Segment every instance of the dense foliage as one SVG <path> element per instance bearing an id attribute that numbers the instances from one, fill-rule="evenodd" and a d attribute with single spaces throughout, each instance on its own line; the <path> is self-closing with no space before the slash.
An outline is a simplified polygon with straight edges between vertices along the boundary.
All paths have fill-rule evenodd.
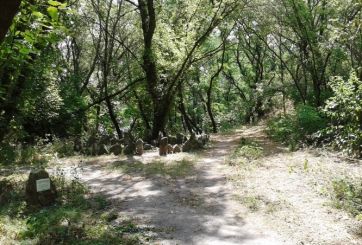
<path id="1" fill-rule="evenodd" d="M 361 155 L 361 124 L 362 36 L 361 29 L 362 3 L 358 0 L 335 1 L 319 0 L 258 0 L 254 1 L 224 0 L 211 1 L 207 0 L 188 1 L 130 0 L 61 0 L 57 1 L 23 0 L 8 32 L 0 47 L 0 155 L 8 159 L 19 159 L 14 151 L 24 150 L 40 141 L 45 141 L 57 144 L 57 140 L 73 141 L 73 146 L 106 135 L 122 139 L 125 131 L 130 131 L 135 138 L 140 137 L 150 142 L 158 137 L 159 132 L 166 134 L 175 134 L 179 132 L 215 132 L 229 129 L 243 123 L 254 123 L 270 115 L 278 116 L 269 123 L 269 132 L 275 138 L 294 147 L 301 142 L 309 142 L 317 131 L 324 129 L 321 134 L 325 141 L 356 155 Z M 63 155 L 72 152 L 68 145 L 59 149 Z M 354 71 L 348 80 L 350 70 Z"/>
<path id="2" fill-rule="evenodd" d="M 333 96 L 326 101 L 325 111 L 331 121 L 330 125 L 324 133 L 330 136 L 333 145 L 341 149 L 345 149 L 351 155 L 362 156 L 362 81 L 358 79 L 355 72 L 352 72 L 347 82 L 340 77 L 336 77 L 331 80 L 331 88 L 333 91 Z"/>

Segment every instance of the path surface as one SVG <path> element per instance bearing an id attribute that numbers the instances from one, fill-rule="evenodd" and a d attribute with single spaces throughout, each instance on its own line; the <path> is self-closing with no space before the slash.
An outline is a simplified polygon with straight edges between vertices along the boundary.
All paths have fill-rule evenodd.
<path id="1" fill-rule="evenodd" d="M 359 225 L 344 212 L 325 206 L 328 198 L 320 194 L 318 189 L 326 180 L 321 177 L 336 174 L 336 163 L 344 174 L 362 175 L 361 168 L 355 164 L 349 164 L 333 158 L 333 164 L 329 164 L 331 158 L 303 152 L 291 153 L 266 138 L 261 127 L 252 127 L 239 130 L 232 134 L 212 136 L 212 148 L 198 154 L 191 174 L 184 177 L 169 178 L 162 176 L 148 176 L 135 172 L 122 172 L 110 170 L 109 166 L 120 160 L 115 157 L 103 157 L 84 162 L 81 177 L 96 193 L 101 193 L 111 200 L 120 217 L 132 217 L 137 223 L 152 227 L 158 230 L 156 239 L 151 244 L 246 244 L 271 244 L 362 244 L 362 240 L 351 233 L 351 229 Z M 235 149 L 242 136 L 256 141 L 263 147 L 264 155 L 259 161 L 251 162 L 247 168 L 227 165 L 225 161 Z M 158 157 L 156 152 L 147 152 L 144 156 L 128 159 L 129 164 L 150 164 L 156 160 L 176 161 L 191 156 L 185 153 L 170 155 L 165 158 Z M 306 158 L 310 166 L 307 175 L 302 169 Z M 245 200 L 253 201 L 253 210 Z"/>
<path id="2" fill-rule="evenodd" d="M 241 131 L 234 135 L 219 137 L 213 137 L 213 147 L 199 156 L 192 175 L 174 180 L 159 178 L 147 178 L 140 176 L 105 171 L 105 166 L 110 164 L 115 159 L 111 159 L 83 167 L 82 179 L 94 189 L 119 203 L 119 212 L 129 217 L 136 217 L 138 221 L 165 231 L 161 233 L 161 237 L 157 239 L 156 244 L 210 244 L 284 244 L 275 233 L 260 226 L 257 221 L 248 220 L 243 214 L 248 211 L 233 199 L 233 186 L 227 180 L 224 165 L 224 160 L 236 146 L 241 136 Z M 142 157 L 134 157 L 139 161 L 145 161 L 149 158 L 157 158 L 156 153 L 147 153 Z M 168 158 L 176 157 L 169 154 Z"/>

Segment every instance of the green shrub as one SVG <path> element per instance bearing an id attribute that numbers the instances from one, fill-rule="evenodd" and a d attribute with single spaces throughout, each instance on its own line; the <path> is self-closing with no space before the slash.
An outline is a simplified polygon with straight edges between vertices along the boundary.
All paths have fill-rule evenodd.
<path id="1" fill-rule="evenodd" d="M 362 213 L 362 183 L 357 183 L 359 184 L 348 182 L 350 181 L 342 180 L 338 180 L 333 182 L 333 187 L 335 199 L 335 203 L 337 208 L 342 208 L 349 212 L 350 213 L 355 216 L 359 216 L 360 217 Z"/>
<path id="2" fill-rule="evenodd" d="M 24 189 L 26 179 L 26 175 L 11 175 L 7 177 L 0 177 L 0 241 L 6 241 L 10 244 L 141 244 L 140 238 L 143 238 L 142 230 L 128 220 L 127 224 L 121 224 L 114 226 L 109 223 L 117 217 L 116 213 L 112 213 L 109 207 L 103 207 L 107 209 L 99 209 L 99 202 L 106 203 L 105 197 L 93 196 L 83 184 L 78 181 L 76 176 L 70 180 L 66 179 L 65 176 L 57 172 L 58 175 L 53 178 L 56 183 L 59 198 L 57 204 L 46 208 L 27 207 L 25 200 Z M 111 213 L 110 218 L 105 218 L 101 215 L 108 212 Z"/>
<path id="3" fill-rule="evenodd" d="M 49 159 L 46 158 L 46 157 L 39 153 L 40 151 L 38 147 L 36 146 L 26 146 L 16 145 L 5 143 L 1 144 L 0 145 L 0 165 L 30 165 L 45 166 L 47 163 Z"/>
<path id="4" fill-rule="evenodd" d="M 331 120 L 330 125 L 321 135 L 322 137 L 329 138 L 331 145 L 346 152 L 350 155 L 362 157 L 362 81 L 359 80 L 355 72 L 352 72 L 349 79 L 345 81 L 340 77 L 336 77 L 331 81 L 330 85 L 334 95 L 327 100 L 324 110 L 326 114 Z"/>
<path id="5" fill-rule="evenodd" d="M 238 164 L 244 164 L 244 163 L 259 159 L 263 156 L 263 148 L 257 143 L 248 139 L 243 138 L 242 137 L 238 146 L 226 161 L 227 164 L 234 166 Z"/>
<path id="6" fill-rule="evenodd" d="M 0 165 L 10 165 L 10 164 L 15 162 L 18 155 L 17 148 L 12 145 L 4 143 L 0 144 Z"/>
<path id="7" fill-rule="evenodd" d="M 299 132 L 299 134 L 303 135 L 311 135 L 324 128 L 327 126 L 327 122 L 321 115 L 316 108 L 313 107 L 308 105 L 299 105 L 297 108 L 297 114 L 296 112 L 297 122 L 297 128 Z"/>
<path id="8" fill-rule="evenodd" d="M 307 105 L 298 105 L 295 114 L 289 114 L 285 116 L 274 118 L 268 121 L 267 126 L 267 132 L 270 137 L 277 141 L 288 145 L 292 150 L 296 149 L 298 145 L 302 142 L 306 142 L 311 136 L 320 130 L 324 129 L 327 125 L 326 119 L 324 119 L 317 109 L 311 106 Z"/>
<path id="9" fill-rule="evenodd" d="M 56 138 L 53 142 L 52 145 L 52 150 L 53 152 L 58 154 L 59 157 L 73 156 L 74 154 L 74 144 L 71 140 L 61 139 Z"/>
<path id="10" fill-rule="evenodd" d="M 239 157 L 243 157 L 249 160 L 255 160 L 263 156 L 263 148 L 256 143 L 256 142 L 248 140 L 249 139 L 242 138 L 240 142 L 239 147 L 235 150 L 234 154 Z"/>
<path id="11" fill-rule="evenodd" d="M 272 137 L 275 140 L 284 143 L 288 143 L 292 141 L 296 140 L 297 123 L 295 117 L 292 115 L 285 115 L 287 116 L 276 117 L 278 118 L 273 118 L 267 122 L 267 131 L 268 135 Z"/>

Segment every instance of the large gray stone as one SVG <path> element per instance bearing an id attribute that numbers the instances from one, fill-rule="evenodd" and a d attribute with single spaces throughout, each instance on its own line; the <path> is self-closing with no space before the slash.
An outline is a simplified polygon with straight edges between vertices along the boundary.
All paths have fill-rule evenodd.
<path id="1" fill-rule="evenodd" d="M 28 180 L 26 184 L 25 193 L 26 201 L 28 205 L 33 206 L 39 206 L 43 207 L 53 205 L 56 201 L 57 193 L 56 188 L 53 182 L 50 178 L 48 173 L 43 169 L 39 169 L 37 170 L 33 170 L 30 172 Z"/>

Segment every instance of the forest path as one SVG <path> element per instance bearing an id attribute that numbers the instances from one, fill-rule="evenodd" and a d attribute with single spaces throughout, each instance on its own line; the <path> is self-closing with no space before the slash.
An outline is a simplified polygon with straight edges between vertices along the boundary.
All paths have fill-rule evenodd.
<path id="1" fill-rule="evenodd" d="M 328 205 L 330 198 L 322 192 L 334 177 L 342 176 L 347 177 L 361 176 L 362 172 L 359 164 L 346 162 L 333 155 L 326 155 L 306 150 L 292 153 L 267 138 L 262 126 L 245 127 L 227 135 L 213 135 L 211 148 L 195 154 L 182 153 L 159 157 L 157 152 L 147 152 L 141 157 L 134 157 L 125 159 L 112 156 L 100 157 L 83 162 L 83 170 L 80 177 L 97 193 L 104 195 L 110 200 L 115 211 L 119 213 L 119 221 L 130 216 L 136 223 L 152 228 L 156 235 L 150 244 L 268 244 L 362 244 L 362 240 L 353 234 L 352 230 L 360 225 L 345 213 Z M 243 137 L 254 141 L 263 148 L 263 157 L 232 166 L 227 163 Z M 165 169 L 161 169 L 175 162 L 179 165 Z"/>
<path id="2" fill-rule="evenodd" d="M 185 153 L 168 155 L 167 157 L 159 157 L 156 152 L 147 152 L 141 157 L 133 157 L 128 159 L 120 160 L 115 157 L 106 157 L 84 162 L 81 178 L 90 186 L 95 193 L 99 193 L 109 198 L 120 217 L 131 217 L 139 224 L 143 224 L 149 227 L 154 227 L 158 234 L 152 244 L 233 244 L 284 244 L 275 233 L 263 226 L 256 220 L 252 220 L 247 217 L 249 211 L 235 200 L 232 183 L 228 179 L 227 166 L 225 166 L 225 160 L 237 146 L 242 135 L 242 131 L 238 130 L 233 134 L 212 136 L 212 144 L 210 148 L 195 155 Z M 194 162 L 187 175 L 171 177 L 162 175 L 150 176 L 140 169 L 140 162 L 146 166 L 159 161 L 178 161 Z M 136 165 L 139 171 L 130 170 L 116 171 L 111 166 L 122 166 L 123 163 Z M 175 169 L 175 172 L 184 170 Z"/>

